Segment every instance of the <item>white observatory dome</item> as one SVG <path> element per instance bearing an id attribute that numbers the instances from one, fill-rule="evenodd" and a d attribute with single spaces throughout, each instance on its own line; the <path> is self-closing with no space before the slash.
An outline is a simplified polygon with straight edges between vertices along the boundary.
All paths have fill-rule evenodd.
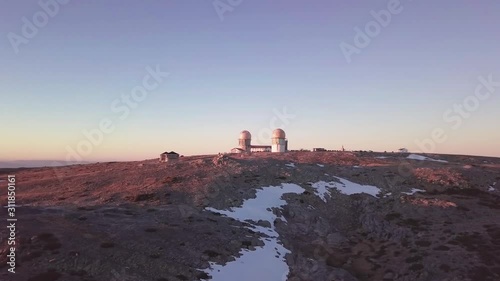
<path id="1" fill-rule="evenodd" d="M 285 139 L 286 137 L 286 136 L 285 132 L 281 129 L 278 128 L 273 131 L 273 138 L 281 139 Z"/>
<path id="2" fill-rule="evenodd" d="M 239 139 L 242 139 L 247 140 L 251 139 L 251 135 L 249 131 L 245 130 L 241 132 L 240 135 Z"/>

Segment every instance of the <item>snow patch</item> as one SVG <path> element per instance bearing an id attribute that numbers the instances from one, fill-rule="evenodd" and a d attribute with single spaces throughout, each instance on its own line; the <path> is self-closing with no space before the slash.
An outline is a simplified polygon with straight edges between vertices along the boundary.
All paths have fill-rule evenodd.
<path id="1" fill-rule="evenodd" d="M 374 158 L 379 159 L 386 159 L 390 157 L 385 156 L 379 156 Z"/>
<path id="2" fill-rule="evenodd" d="M 414 154 L 412 154 L 408 156 L 407 159 L 423 161 L 431 161 L 444 163 L 448 163 L 448 161 L 442 160 L 438 160 L 427 157 L 420 155 Z"/>
<path id="3" fill-rule="evenodd" d="M 288 163 L 290 164 L 285 164 L 285 166 L 293 168 L 297 167 L 295 165 L 295 163 Z"/>
<path id="4" fill-rule="evenodd" d="M 401 193 L 409 195 L 412 195 L 418 192 L 425 192 L 425 190 L 423 190 L 414 188 L 409 192 L 401 192 Z"/>
<path id="5" fill-rule="evenodd" d="M 358 166 L 353 166 L 353 168 L 357 168 L 357 169 L 362 167 Z"/>
<path id="6" fill-rule="evenodd" d="M 341 181 L 341 186 L 337 186 L 336 188 L 341 192 L 344 194 L 350 195 L 354 194 L 365 193 L 371 195 L 375 197 L 381 190 L 378 187 L 369 185 L 363 185 L 355 183 L 343 178 L 335 177 L 336 178 Z"/>
<path id="7" fill-rule="evenodd" d="M 316 189 L 315 194 L 319 197 L 325 202 L 327 201 L 326 198 L 327 195 L 330 196 L 330 193 L 329 188 L 333 188 L 336 186 L 331 182 L 320 181 L 315 183 L 314 184 L 313 182 L 312 187 Z"/>
<path id="8" fill-rule="evenodd" d="M 212 277 L 211 281 L 231 281 L 238 280 L 243 281 L 266 280 L 285 280 L 289 272 L 289 268 L 285 260 L 285 255 L 291 252 L 279 243 L 279 235 L 275 229 L 274 222 L 278 217 L 272 211 L 273 208 L 279 208 L 286 205 L 286 201 L 282 199 L 283 194 L 290 193 L 300 194 L 305 191 L 302 187 L 294 184 L 282 184 L 281 186 L 267 187 L 257 191 L 256 198 L 245 200 L 241 207 L 235 207 L 228 210 L 219 210 L 209 207 L 205 209 L 241 221 L 251 221 L 253 231 L 254 230 L 270 236 L 262 240 L 264 242 L 264 246 L 251 251 L 245 249 L 240 252 L 242 255 L 234 261 L 228 263 L 224 265 L 220 265 L 210 262 L 210 268 L 203 270 Z M 271 228 L 255 225 L 260 220 L 271 222 Z"/>
<path id="9" fill-rule="evenodd" d="M 330 182 L 320 181 L 312 184 L 312 187 L 316 189 L 315 194 L 319 197 L 326 203 L 326 198 L 332 196 L 330 191 L 333 187 L 343 194 L 349 195 L 356 194 L 365 193 L 375 197 L 381 191 L 379 187 L 368 185 L 364 185 L 358 184 L 342 178 L 333 176 L 341 183 L 335 182 Z"/>
<path id="10" fill-rule="evenodd" d="M 322 164 L 317 164 L 317 166 L 322 167 L 326 166 Z"/>

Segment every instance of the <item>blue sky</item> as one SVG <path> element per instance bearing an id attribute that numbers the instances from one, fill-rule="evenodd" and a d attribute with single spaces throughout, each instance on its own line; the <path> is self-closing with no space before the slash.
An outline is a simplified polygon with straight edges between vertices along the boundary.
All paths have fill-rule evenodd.
<path id="1" fill-rule="evenodd" d="M 340 47 L 342 42 L 354 45 L 355 27 L 362 29 L 374 19 L 370 12 L 387 10 L 390 1 L 242 1 L 219 17 L 212 1 L 74 1 L 58 5 L 58 10 L 35 35 L 16 47 L 11 43 L 13 34 L 22 37 L 23 17 L 32 23 L 34 15 L 44 11 L 37 1 L 3 1 L 0 11 L 0 96 L 3 100 L 0 104 L 0 159 L 66 159 L 71 149 L 85 160 L 137 160 L 156 157 L 160 151 L 174 150 L 186 155 L 224 152 L 236 146 L 239 132 L 245 128 L 253 133 L 255 143 L 271 143 L 267 135 L 276 112 L 285 110 L 295 117 L 285 124 L 280 121 L 273 123 L 286 131 L 291 149 L 319 147 L 390 151 L 403 147 L 416 151 L 500 156 L 500 110 L 500 87 L 494 87 L 488 98 L 481 100 L 467 118 L 461 117 L 461 126 L 442 117 L 444 113 L 474 94 L 480 78 L 492 75 L 492 80 L 500 82 L 499 27 L 500 1 L 400 1 L 400 13 L 392 14 L 390 22 L 348 63 Z M 122 120 L 110 105 L 141 84 L 149 68 L 158 67 L 169 75 Z M 92 144 L 82 132 L 96 130 L 103 119 L 111 120 L 114 130 L 103 134 L 99 142 Z M 432 146 L 418 146 L 440 128 L 447 139 Z M 454 110 L 448 117 L 459 117 Z"/>

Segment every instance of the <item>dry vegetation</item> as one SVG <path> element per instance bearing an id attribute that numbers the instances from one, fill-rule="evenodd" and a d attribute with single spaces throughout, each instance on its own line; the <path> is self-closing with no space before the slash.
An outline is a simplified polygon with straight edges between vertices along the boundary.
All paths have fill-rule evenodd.
<path id="1" fill-rule="evenodd" d="M 446 160 L 450 163 L 406 160 L 403 155 L 366 153 L 294 152 L 282 154 L 263 153 L 250 155 L 234 155 L 219 157 L 214 155 L 185 157 L 174 163 L 160 163 L 156 160 L 104 163 L 53 168 L 41 168 L 0 171 L 0 176 L 15 173 L 18 181 L 19 227 L 19 267 L 14 278 L 5 273 L 6 243 L 0 246 L 0 280 L 64 281 L 200 280 L 209 276 L 197 269 L 207 268 L 209 261 L 223 263 L 232 260 L 242 248 L 253 249 L 261 245 L 258 234 L 245 228 L 245 224 L 205 211 L 204 207 L 224 208 L 240 205 L 244 200 L 254 196 L 256 188 L 288 182 L 299 184 L 307 190 L 302 194 L 287 197 L 288 205 L 281 211 L 289 223 L 277 226 L 284 245 L 293 252 L 286 257 L 291 270 L 288 280 L 500 280 L 500 184 L 490 188 L 496 182 L 500 182 L 500 159 L 464 156 L 429 155 Z M 358 183 L 378 186 L 382 191 L 377 198 L 365 194 L 345 195 L 336 193 L 325 203 L 315 195 L 310 182 L 334 180 L 332 174 Z M 414 188 L 425 190 L 411 195 L 404 194 Z M 286 167 L 286 163 L 295 163 L 296 168 Z M 2 193 L 1 201 L 6 203 L 6 194 Z M 3 228 L 0 233 L 5 237 L 7 231 Z M 0 186 L 4 191 L 6 182 L 1 182 Z"/>

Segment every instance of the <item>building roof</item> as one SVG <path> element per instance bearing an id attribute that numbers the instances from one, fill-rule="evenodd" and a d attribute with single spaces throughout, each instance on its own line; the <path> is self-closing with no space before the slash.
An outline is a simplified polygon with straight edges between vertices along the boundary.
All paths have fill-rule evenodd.
<path id="1" fill-rule="evenodd" d="M 246 139 L 251 139 L 251 133 L 249 131 L 245 130 L 241 132 L 240 135 L 239 139 L 243 139 L 248 140 Z"/>
<path id="2" fill-rule="evenodd" d="M 169 151 L 171 152 L 165 152 L 161 154 L 163 155 L 179 155 L 179 154 L 173 151 Z"/>
<path id="3" fill-rule="evenodd" d="M 278 128 L 273 131 L 273 137 L 271 138 L 275 138 L 284 139 L 286 138 L 286 134 L 285 133 L 282 129 Z"/>
<path id="4" fill-rule="evenodd" d="M 271 146 L 269 145 L 252 145 L 249 147 L 254 148 L 271 148 Z"/>
<path id="5" fill-rule="evenodd" d="M 245 130 L 241 132 L 240 135 L 239 139 L 243 139 L 248 140 L 246 139 L 251 139 L 251 135 L 249 131 Z"/>

